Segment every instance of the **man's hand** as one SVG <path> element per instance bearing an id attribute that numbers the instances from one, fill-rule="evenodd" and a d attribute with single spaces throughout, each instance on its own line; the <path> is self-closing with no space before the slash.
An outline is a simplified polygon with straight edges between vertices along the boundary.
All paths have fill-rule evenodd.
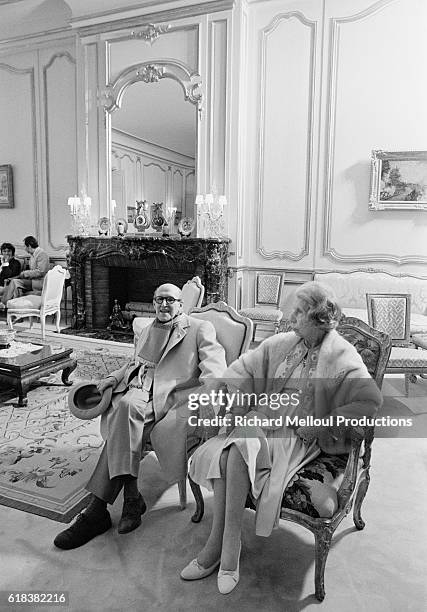
<path id="1" fill-rule="evenodd" d="M 97 387 L 98 390 L 101 394 L 102 395 L 106 389 L 110 387 L 114 389 L 116 385 L 116 380 L 112 377 L 108 377 L 103 379 L 102 379 L 98 382 Z"/>

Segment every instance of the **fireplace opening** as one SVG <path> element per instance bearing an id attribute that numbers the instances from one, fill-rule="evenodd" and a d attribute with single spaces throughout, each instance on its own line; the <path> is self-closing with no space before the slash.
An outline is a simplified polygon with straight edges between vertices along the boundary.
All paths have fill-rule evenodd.
<path id="1" fill-rule="evenodd" d="M 166 283 L 172 283 L 181 287 L 196 274 L 200 274 L 200 270 L 196 270 L 194 265 L 180 266 L 180 269 L 166 258 L 152 257 L 140 262 L 127 262 L 127 266 L 119 265 L 124 263 L 108 259 L 92 262 L 92 281 L 91 286 L 92 320 L 89 325 L 96 329 L 106 329 L 116 299 L 127 320 L 131 321 L 134 316 L 150 316 L 154 311 L 152 300 L 156 288 L 160 285 Z"/>

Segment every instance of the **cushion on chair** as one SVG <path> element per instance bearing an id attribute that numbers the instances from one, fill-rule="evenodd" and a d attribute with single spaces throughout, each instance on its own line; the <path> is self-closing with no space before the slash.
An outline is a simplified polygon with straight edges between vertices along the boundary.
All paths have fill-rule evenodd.
<path id="1" fill-rule="evenodd" d="M 24 296 L 8 300 L 7 305 L 8 310 L 13 309 L 17 309 L 21 310 L 28 309 L 35 309 L 40 308 L 41 304 L 41 295 L 29 294 Z"/>
<path id="2" fill-rule="evenodd" d="M 387 366 L 387 371 L 393 368 L 423 367 L 427 368 L 427 351 L 422 349 L 399 347 L 393 347 L 390 356 Z"/>
<path id="3" fill-rule="evenodd" d="M 337 492 L 342 482 L 348 455 L 327 455 L 322 453 L 314 460 L 305 466 L 292 478 L 285 491 L 282 501 L 282 508 L 294 510 L 315 518 L 331 518 L 336 511 L 338 506 Z"/>
<path id="4" fill-rule="evenodd" d="M 239 313 L 240 315 L 245 316 L 251 319 L 262 321 L 276 322 L 280 322 L 283 316 L 282 310 L 274 310 L 262 309 L 254 307 L 255 308 L 248 308 L 240 310 Z"/>
<path id="5" fill-rule="evenodd" d="M 411 313 L 410 322 L 410 327 L 411 333 L 427 333 L 427 316 L 421 314 L 415 313 Z"/>
<path id="6" fill-rule="evenodd" d="M 418 334 L 412 336 L 412 342 L 417 346 L 418 346 L 423 349 L 427 349 L 427 334 Z"/>

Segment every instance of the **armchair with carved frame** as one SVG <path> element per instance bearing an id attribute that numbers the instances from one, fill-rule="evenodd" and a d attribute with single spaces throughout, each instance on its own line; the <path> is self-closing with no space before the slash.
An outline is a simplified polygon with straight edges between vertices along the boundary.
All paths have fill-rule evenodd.
<path id="1" fill-rule="evenodd" d="M 351 431 L 351 448 L 348 455 L 328 455 L 322 453 L 310 463 L 303 467 L 292 479 L 284 493 L 280 518 L 291 521 L 309 529 L 315 537 L 315 596 L 321 602 L 325 598 L 324 579 L 324 572 L 333 534 L 341 522 L 353 508 L 353 519 L 357 529 L 362 530 L 365 524 L 361 516 L 361 507 L 370 482 L 370 469 L 371 447 L 374 436 L 374 427 L 366 427 L 362 433 L 357 430 Z M 353 344 L 361 356 L 370 374 L 380 389 L 391 350 L 391 339 L 387 334 L 377 331 L 358 319 L 343 317 L 337 330 L 340 334 Z M 196 500 L 196 510 L 192 518 L 192 522 L 199 522 L 203 516 L 203 499 L 199 485 L 190 480 L 190 484 Z M 316 508 L 310 497 L 310 487 L 314 479 L 321 488 L 325 483 L 323 508 Z M 247 508 L 255 508 L 248 495 Z M 307 501 L 301 503 L 302 498 Z"/>

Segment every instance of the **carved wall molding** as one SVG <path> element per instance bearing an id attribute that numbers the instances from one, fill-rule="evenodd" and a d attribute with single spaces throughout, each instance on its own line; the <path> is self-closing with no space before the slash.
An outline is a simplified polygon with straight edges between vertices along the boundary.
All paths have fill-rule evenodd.
<path id="1" fill-rule="evenodd" d="M 156 62 L 148 61 L 133 65 L 123 70 L 114 81 L 101 91 L 100 98 L 101 103 L 107 113 L 111 113 L 115 110 L 120 108 L 125 91 L 128 87 L 137 82 L 153 83 L 165 78 L 169 78 L 175 80 L 182 87 L 185 100 L 201 108 L 202 98 L 200 75 L 196 72 L 192 71 L 187 65 L 182 62 L 170 59 L 171 60 L 157 60 Z"/>
<path id="2" fill-rule="evenodd" d="M 171 27 L 170 25 L 160 25 L 156 26 L 155 24 L 151 23 L 147 25 L 147 26 L 140 30 L 131 31 L 130 38 L 135 39 L 141 40 L 151 45 L 159 38 L 159 36 L 169 31 Z"/>
<path id="3" fill-rule="evenodd" d="M 104 12 L 102 15 L 106 20 L 94 24 L 86 25 L 86 22 L 94 18 L 98 18 L 101 14 L 97 13 L 80 18 L 72 19 L 71 24 L 74 28 L 78 29 L 80 36 L 87 36 L 117 31 L 132 28 L 140 28 L 142 18 L 148 26 L 150 23 L 169 22 L 181 19 L 192 18 L 209 14 L 233 9 L 235 0 L 212 0 L 211 2 L 201 3 L 195 3 L 189 6 L 183 6 L 170 9 L 165 9 L 161 11 L 148 11 L 153 7 L 140 6 L 140 15 L 129 17 L 122 17 L 123 13 L 123 8 L 119 8 Z"/>
<path id="4" fill-rule="evenodd" d="M 317 275 L 322 274 L 326 274 L 335 273 L 344 275 L 348 274 L 352 274 L 357 272 L 361 272 L 369 274 L 381 273 L 397 278 L 406 278 L 408 277 L 427 281 L 427 276 L 419 275 L 414 273 L 396 272 L 380 268 L 374 267 L 358 267 L 360 268 L 348 269 L 315 269 L 312 273 Z"/>
<path id="5" fill-rule="evenodd" d="M 36 107 L 35 76 L 35 70 L 34 66 L 26 68 L 17 68 L 6 63 L 0 62 L 0 70 L 4 70 L 12 74 L 19 75 L 28 75 L 30 79 L 31 111 L 32 137 L 33 165 L 33 183 L 35 210 L 35 235 L 40 238 L 40 218 L 41 216 L 39 190 L 39 169 L 37 143 Z"/>
<path id="6" fill-rule="evenodd" d="M 47 75 L 49 68 L 51 68 L 56 60 L 60 58 L 64 58 L 74 66 L 76 65 L 76 61 L 68 51 L 61 51 L 53 54 L 48 63 L 43 66 L 43 75 L 42 79 L 43 85 L 43 100 L 45 123 L 45 161 L 46 185 L 47 226 L 48 240 L 49 247 L 55 251 L 64 250 L 67 246 L 65 242 L 59 245 L 54 245 L 52 237 L 52 216 L 50 186 L 50 174 L 49 151 L 49 124 L 48 101 L 48 96 Z M 76 169 L 77 167 L 77 159 L 76 161 Z"/>
<path id="7" fill-rule="evenodd" d="M 380 262 L 398 264 L 427 264 L 427 257 L 419 255 L 398 256 L 386 253 L 364 253 L 357 255 L 345 255 L 337 251 L 331 244 L 331 235 L 333 200 L 333 181 L 334 173 L 336 100 L 337 96 L 339 56 L 340 44 L 340 33 L 343 26 L 350 23 L 355 23 L 371 17 L 394 2 L 396 0 L 381 0 L 367 9 L 350 16 L 342 18 L 331 18 L 331 31 L 329 58 L 329 70 L 327 84 L 327 104 L 328 110 L 326 132 L 328 134 L 326 152 L 326 180 L 324 194 L 323 254 L 333 260 L 345 263 L 361 263 Z"/>
<path id="8" fill-rule="evenodd" d="M 313 143 L 314 99 L 316 52 L 317 22 L 307 19 L 300 11 L 292 11 L 276 15 L 270 24 L 261 31 L 261 71 L 260 86 L 261 94 L 259 146 L 258 154 L 259 158 L 258 193 L 259 206 L 257 210 L 257 225 L 256 248 L 263 258 L 268 260 L 277 258 L 298 261 L 309 255 L 309 249 L 311 214 L 312 182 L 312 163 Z M 266 72 L 266 59 L 268 38 L 282 22 L 295 18 L 303 25 L 310 29 L 309 98 L 308 135 L 306 149 L 306 167 L 304 223 L 304 232 L 303 245 L 297 254 L 290 251 L 271 251 L 264 245 L 264 221 L 263 217 L 264 211 L 263 191 L 264 175 L 264 144 L 265 120 Z"/>

